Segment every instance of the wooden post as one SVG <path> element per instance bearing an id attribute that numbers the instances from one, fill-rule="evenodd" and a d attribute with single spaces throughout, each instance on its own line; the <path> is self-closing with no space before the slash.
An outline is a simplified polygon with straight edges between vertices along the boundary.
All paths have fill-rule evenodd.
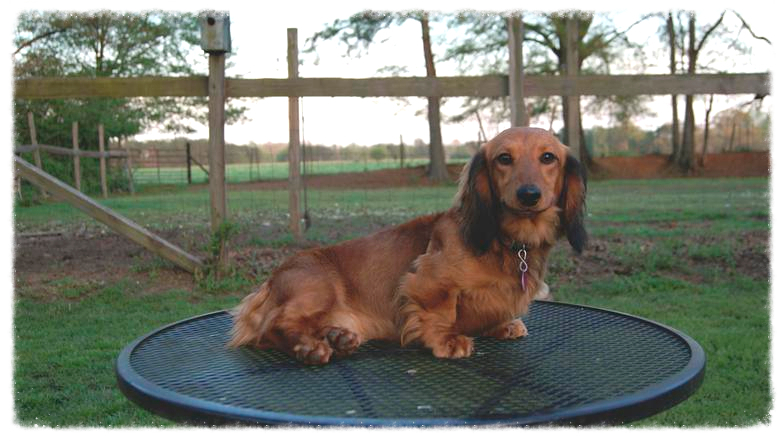
<path id="1" fill-rule="evenodd" d="M 404 168 L 405 155 L 405 151 L 402 134 L 400 136 L 400 142 L 399 146 L 400 154 L 400 169 Z"/>
<path id="2" fill-rule="evenodd" d="M 246 150 L 246 154 L 248 162 L 248 172 L 249 182 L 252 182 L 253 178 L 252 174 L 254 166 L 253 159 L 253 151 L 249 148 L 250 149 Z"/>
<path id="3" fill-rule="evenodd" d="M 187 182 L 189 185 L 192 184 L 192 175 L 191 166 L 192 162 L 191 157 L 191 147 L 190 142 L 186 142 L 186 153 L 187 175 Z"/>
<path id="4" fill-rule="evenodd" d="M 290 230 L 295 241 L 301 241 L 303 237 L 300 221 L 302 217 L 300 209 L 300 195 L 302 187 L 300 172 L 300 161 L 299 114 L 299 101 L 297 96 L 289 96 L 289 150 L 288 154 L 289 170 L 289 196 Z M 298 77 L 298 37 L 296 28 L 287 28 L 288 51 L 288 79 L 294 79 Z"/>
<path id="5" fill-rule="evenodd" d="M 153 147 L 153 150 L 155 154 L 156 164 L 156 169 L 157 181 L 160 186 L 161 183 L 161 175 L 160 164 L 159 151 L 157 147 Z"/>
<path id="6" fill-rule="evenodd" d="M 566 72 L 567 76 L 572 83 L 576 82 L 579 69 L 579 45 L 578 24 L 576 16 L 571 16 L 567 19 L 566 28 Z M 580 161 L 580 150 L 581 152 L 580 139 L 579 114 L 580 99 L 579 95 L 570 94 L 567 99 L 567 124 L 568 128 L 567 139 L 567 144 L 570 148 L 572 154 Z"/>
<path id="7" fill-rule="evenodd" d="M 225 87 L 225 52 L 209 52 L 209 77 L 208 81 L 209 101 L 209 181 L 211 208 L 211 230 L 214 236 L 220 234 L 222 226 L 227 219 L 226 184 L 225 179 L 225 145 L 224 132 L 226 92 Z M 221 237 L 219 241 L 219 247 L 215 256 L 218 273 L 228 266 L 228 251 L 225 238 Z"/>
<path id="8" fill-rule="evenodd" d="M 79 153 L 78 132 L 78 122 L 72 122 L 72 132 L 73 154 L 74 176 L 74 185 L 77 190 L 81 192 L 81 178 L 80 157 Z"/>
<path id="9" fill-rule="evenodd" d="M 126 153 L 126 166 L 128 175 L 129 183 L 129 188 L 131 195 L 135 194 L 133 175 L 132 160 L 130 149 L 126 145 L 125 149 Z M 121 138 L 118 142 L 120 143 L 120 147 L 122 148 L 121 143 Z"/>
<path id="10" fill-rule="evenodd" d="M 31 139 L 31 143 L 34 147 L 38 145 L 36 129 L 34 119 L 32 112 L 28 112 L 27 116 L 30 132 Z M 35 166 L 42 170 L 42 162 L 39 149 L 35 148 L 33 151 Z"/>
<path id="11" fill-rule="evenodd" d="M 27 116 L 28 120 L 29 127 L 31 139 L 31 144 L 36 147 L 33 151 L 33 154 L 35 166 L 42 170 L 43 170 L 42 164 L 42 160 L 40 154 L 40 150 L 38 147 L 37 134 L 34 119 L 32 112 L 28 112 Z M 45 198 L 47 197 L 46 190 L 40 189 L 41 196 Z"/>
<path id="12" fill-rule="evenodd" d="M 511 117 L 511 127 L 522 127 L 528 125 L 523 93 L 523 54 L 522 50 L 523 28 L 522 17 L 518 14 L 512 14 L 507 19 L 507 23 L 509 38 L 508 42 L 509 48 L 509 86 Z"/>
<path id="13" fill-rule="evenodd" d="M 99 124 L 98 128 L 99 144 L 99 152 L 100 154 L 99 163 L 101 186 L 102 194 L 104 198 L 108 198 L 108 191 L 106 171 L 106 158 L 104 155 L 105 150 L 104 139 L 104 128 L 103 124 Z"/>

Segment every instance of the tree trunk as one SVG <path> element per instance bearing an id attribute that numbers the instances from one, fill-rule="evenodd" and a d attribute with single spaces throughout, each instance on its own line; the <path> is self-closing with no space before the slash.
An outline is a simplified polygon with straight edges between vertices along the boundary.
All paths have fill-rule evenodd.
<path id="1" fill-rule="evenodd" d="M 446 157 L 442 140 L 440 125 L 441 120 L 440 113 L 440 97 L 428 97 L 428 119 L 430 135 L 429 156 L 430 161 L 427 170 L 427 176 L 431 181 L 442 182 L 449 179 L 448 171 L 446 165 Z M 427 77 L 436 77 L 436 73 L 429 32 L 429 21 L 428 16 L 425 12 L 420 19 L 425 59 L 426 73 Z"/>
<path id="2" fill-rule="evenodd" d="M 734 151 L 734 147 L 736 128 L 736 118 L 737 117 L 733 116 L 731 132 L 729 142 L 728 151 Z"/>
<path id="3" fill-rule="evenodd" d="M 559 57 L 560 75 L 580 75 L 583 60 L 579 48 L 582 42 L 582 38 L 577 30 L 570 40 L 569 29 L 571 20 L 580 21 L 576 15 L 562 18 L 565 32 L 559 35 L 559 44 L 560 50 Z M 577 106 L 577 118 L 579 146 L 579 160 L 585 167 L 589 167 L 593 165 L 593 160 L 586 146 L 582 123 L 582 116 L 580 108 L 580 99 L 573 100 Z M 570 109 L 570 101 L 569 96 L 562 96 L 562 106 L 564 126 L 564 143 L 568 144 L 569 133 L 571 129 L 569 119 Z M 573 29 L 579 29 L 579 24 L 577 24 Z M 568 53 L 571 48 L 573 53 Z"/>
<path id="4" fill-rule="evenodd" d="M 693 107 L 693 95 L 687 95 L 686 100 L 686 114 L 684 124 L 683 144 L 681 148 L 682 152 L 679 165 L 683 171 L 693 171 L 695 163 L 695 119 Z M 705 31 L 698 44 L 696 37 L 696 17 L 694 12 L 689 14 L 688 37 L 689 41 L 688 54 L 688 74 L 696 74 L 698 54 L 711 34 L 717 29 L 722 22 L 726 12 L 725 10 L 713 25 Z"/>
<path id="5" fill-rule="evenodd" d="M 705 126 L 703 140 L 703 145 L 702 152 L 700 157 L 699 164 L 701 167 L 705 167 L 705 159 L 708 148 L 709 135 L 710 121 L 710 112 L 711 114 L 714 99 L 714 95 L 711 95 L 708 107 L 706 111 L 705 118 Z"/>
<path id="6" fill-rule="evenodd" d="M 693 170 L 694 166 L 695 138 L 695 117 L 693 107 L 693 95 L 686 95 L 686 100 L 684 122 L 683 140 L 678 161 L 679 167 L 684 171 L 688 171 Z M 688 73 L 692 74 L 696 73 L 697 52 L 696 45 L 696 16 L 691 12 L 689 19 Z"/>
<path id="7" fill-rule="evenodd" d="M 587 167 L 593 165 L 593 159 L 587 148 L 582 123 L 582 114 L 580 109 L 578 107 L 578 120 L 580 143 L 579 153 L 581 162 Z M 568 110 L 569 106 L 568 101 L 568 97 L 564 96 L 562 99 L 562 116 L 564 123 L 564 138 L 566 138 L 569 130 L 568 123 Z M 567 140 L 563 138 L 563 142 L 566 144 Z"/>
<path id="8" fill-rule="evenodd" d="M 680 136 L 677 99 L 677 95 L 672 95 L 671 99 L 672 113 L 672 152 L 670 158 L 670 162 L 674 162 L 679 155 L 680 146 L 679 141 Z M 673 75 L 677 74 L 676 54 L 677 52 L 676 38 L 672 13 L 668 13 L 667 28 L 669 38 L 670 52 L 670 73 Z"/>

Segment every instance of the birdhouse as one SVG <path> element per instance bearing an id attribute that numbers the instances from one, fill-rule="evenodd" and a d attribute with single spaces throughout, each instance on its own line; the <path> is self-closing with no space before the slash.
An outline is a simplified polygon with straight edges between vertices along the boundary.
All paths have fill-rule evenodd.
<path id="1" fill-rule="evenodd" d="M 201 23 L 201 47 L 204 51 L 209 53 L 216 52 L 231 52 L 230 25 L 230 21 L 228 13 L 218 12 L 206 12 L 201 15 L 200 21 Z"/>

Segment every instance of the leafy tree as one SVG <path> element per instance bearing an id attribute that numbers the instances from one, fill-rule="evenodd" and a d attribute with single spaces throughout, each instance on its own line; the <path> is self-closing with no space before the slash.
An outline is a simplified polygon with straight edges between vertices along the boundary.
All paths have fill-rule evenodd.
<path id="1" fill-rule="evenodd" d="M 19 15 L 14 35 L 14 75 L 16 79 L 35 77 L 91 77 L 190 76 L 206 70 L 203 53 L 199 47 L 200 31 L 196 14 L 151 12 L 125 14 L 103 11 L 86 13 L 26 12 Z M 103 123 L 106 138 L 126 138 L 152 127 L 175 133 L 193 132 L 193 123 L 207 121 L 207 107 L 205 98 L 133 98 L 121 99 L 16 100 L 14 112 L 16 143 L 27 142 L 27 112 L 33 112 L 40 143 L 71 146 L 71 123 L 76 120 L 80 125 L 79 142 L 83 149 L 97 148 L 97 125 Z M 231 105 L 227 111 L 227 122 L 231 123 L 241 118 L 245 109 Z"/>
<path id="2" fill-rule="evenodd" d="M 578 20 L 578 73 L 608 73 L 611 63 L 617 58 L 618 50 L 633 46 L 625 34 L 642 19 L 623 31 L 618 29 L 607 14 L 572 14 L 556 13 L 540 14 L 524 14 L 524 21 L 525 69 L 527 74 L 566 75 L 566 20 L 572 16 Z M 456 60 L 464 70 L 478 68 L 482 74 L 503 73 L 507 68 L 507 27 L 505 18 L 501 15 L 466 13 L 458 14 L 449 24 L 463 29 L 462 35 L 454 41 L 452 47 L 447 51 L 446 58 Z M 505 100 L 485 99 L 471 99 L 466 102 L 466 111 L 458 119 L 474 114 L 481 108 L 492 106 L 495 115 L 505 117 L 508 113 Z M 530 112 L 531 116 L 553 112 L 555 102 L 549 98 L 531 99 Z M 629 99 L 614 97 L 603 99 L 594 99 L 593 108 L 617 100 L 617 107 L 628 111 L 642 108 L 638 103 L 631 103 Z M 582 128 L 582 117 L 580 117 L 581 147 L 581 157 L 589 166 L 592 161 Z M 561 97 L 561 108 L 565 127 L 563 133 L 568 133 L 567 108 L 567 97 Z"/>
<path id="3" fill-rule="evenodd" d="M 422 11 L 400 12 L 378 12 L 366 11 L 351 16 L 347 19 L 338 19 L 308 39 L 310 46 L 306 51 L 314 51 L 318 41 L 336 38 L 342 43 L 346 45 L 348 54 L 356 50 L 367 50 L 379 31 L 394 26 L 398 26 L 409 20 L 417 20 L 420 24 L 423 43 L 423 50 L 427 77 L 436 77 L 435 58 L 433 54 L 430 33 L 430 14 Z M 430 133 L 428 176 L 432 181 L 445 181 L 449 177 L 446 165 L 446 157 L 443 144 L 440 125 L 441 121 L 440 101 L 439 97 L 428 97 L 428 109 L 427 113 Z"/>

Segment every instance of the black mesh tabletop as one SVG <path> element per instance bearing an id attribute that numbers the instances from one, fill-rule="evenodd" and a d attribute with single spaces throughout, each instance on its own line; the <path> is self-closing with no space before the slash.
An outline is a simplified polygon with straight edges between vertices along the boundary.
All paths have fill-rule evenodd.
<path id="1" fill-rule="evenodd" d="M 442 426 L 570 424 L 615 424 L 641 419 L 673 406 L 690 396 L 702 383 L 705 363 L 704 351 L 693 339 L 674 329 L 638 317 L 590 307 L 552 302 L 534 302 L 525 320 L 530 336 L 510 341 L 477 337 L 472 357 L 454 360 L 436 359 L 427 349 L 402 347 L 371 341 L 347 358 L 335 358 L 326 366 L 303 366 L 280 351 L 226 347 L 232 323 L 230 313 L 223 311 L 200 316 L 166 326 L 134 341 L 122 351 L 116 362 L 117 383 L 125 395 L 143 408 L 173 420 L 198 424 L 332 425 L 355 426 Z"/>

